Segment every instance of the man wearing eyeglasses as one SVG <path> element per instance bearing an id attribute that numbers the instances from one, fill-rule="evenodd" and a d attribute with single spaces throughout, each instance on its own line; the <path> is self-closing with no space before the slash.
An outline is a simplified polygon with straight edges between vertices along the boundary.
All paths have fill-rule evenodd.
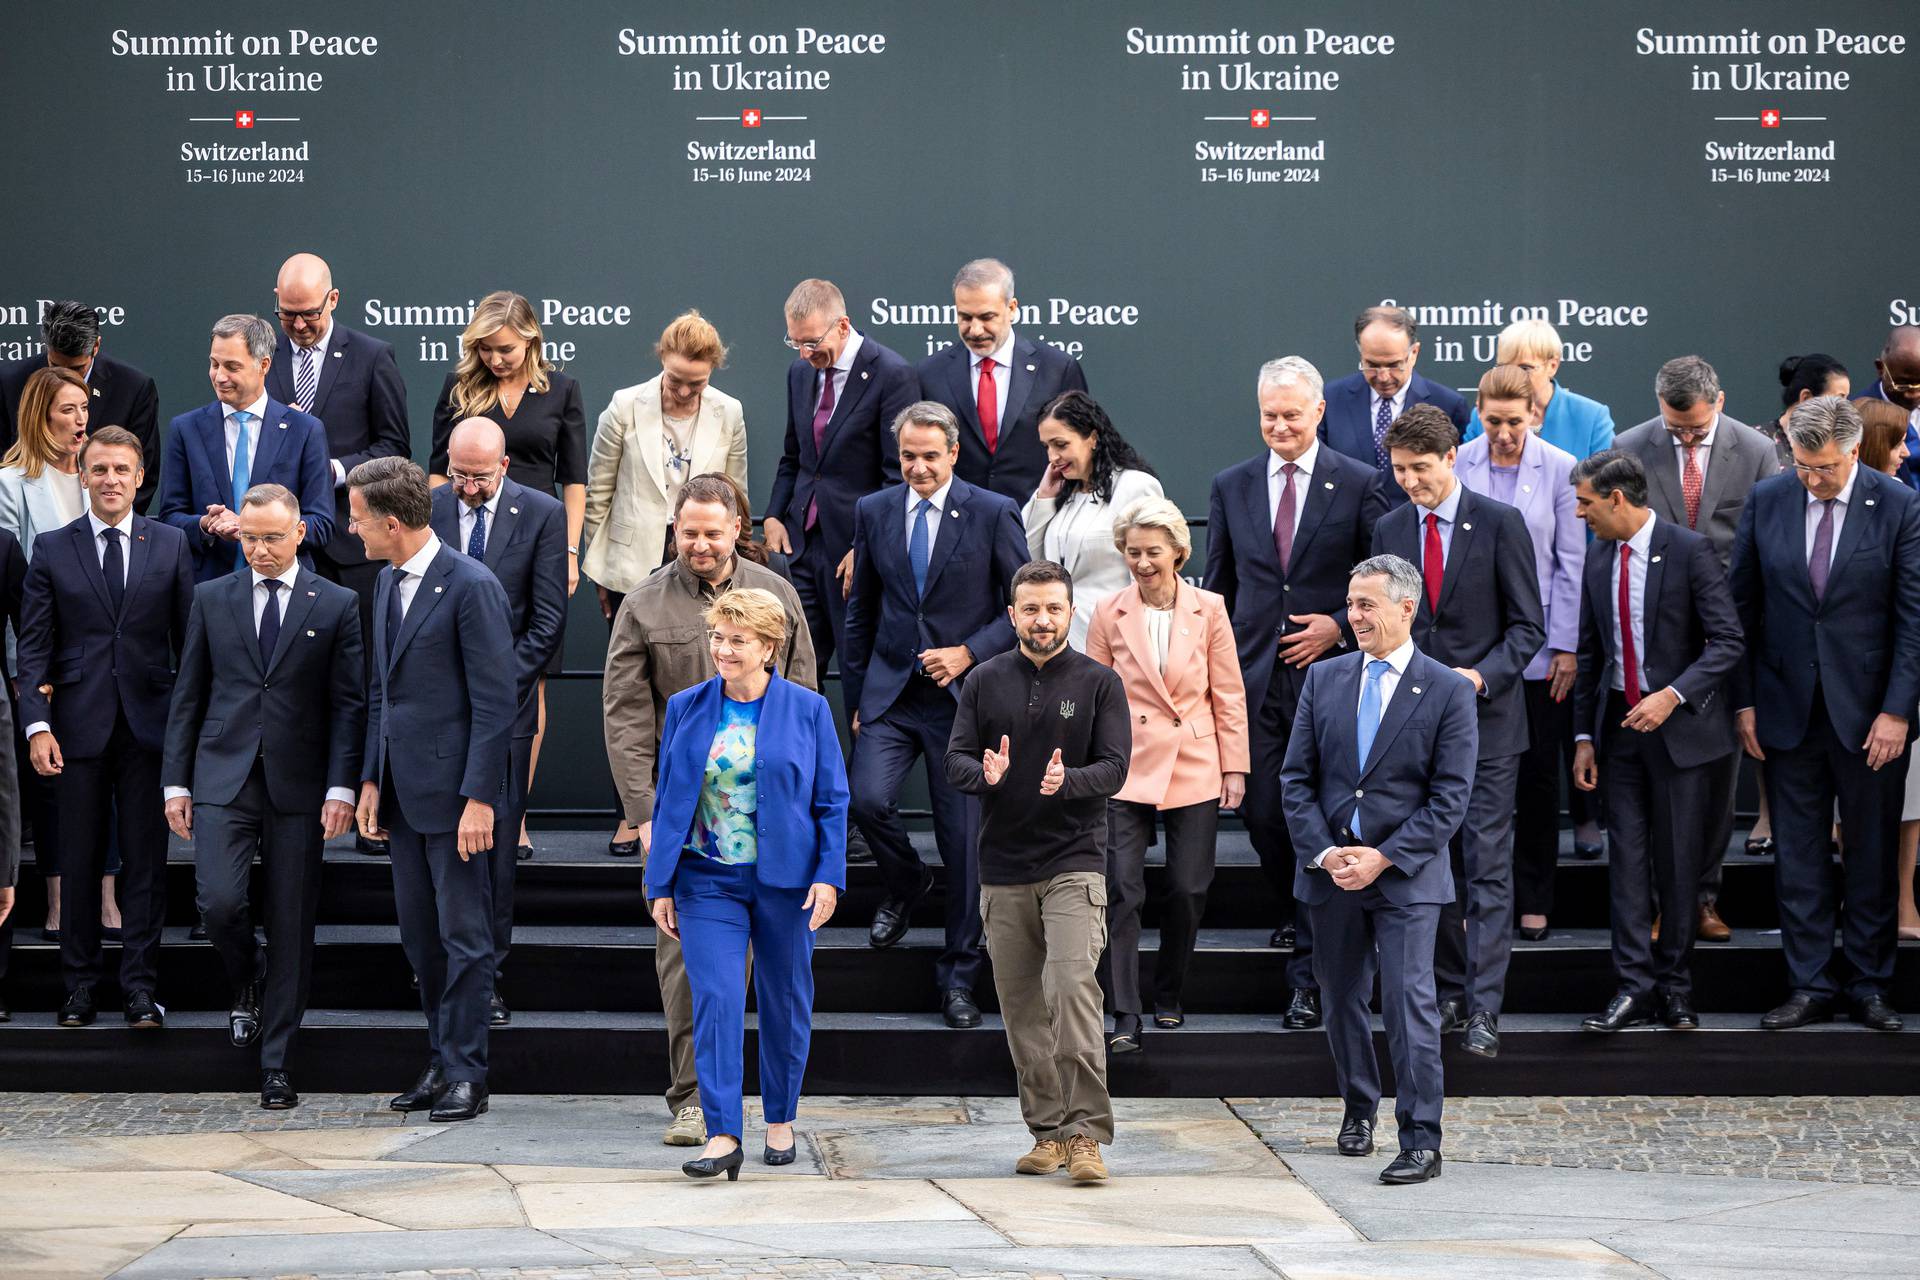
<path id="1" fill-rule="evenodd" d="M 288 1072 L 291 1047 L 307 1001 L 323 841 L 343 834 L 353 822 L 365 726 L 364 642 L 355 596 L 297 563 L 306 529 L 295 496 L 281 485 L 263 484 L 246 490 L 238 512 L 239 538 L 248 569 L 212 581 L 195 594 L 167 725 L 161 775 L 167 823 L 179 838 L 194 841 L 198 905 L 232 991 L 228 1031 L 235 1047 L 259 1046 L 262 1108 L 281 1111 L 299 1103 Z M 249 877 L 256 849 L 261 857 L 263 921 L 269 942 L 263 953 L 256 945 L 248 900 Z"/>
<path id="2" fill-rule="evenodd" d="M 1909 422 L 1906 440 L 1910 456 L 1900 469 L 1899 478 L 1910 487 L 1920 489 L 1920 326 L 1896 326 L 1891 330 L 1881 353 L 1874 362 L 1878 378 L 1857 399 L 1880 399 L 1893 404 L 1908 412 Z"/>
<path id="3" fill-rule="evenodd" d="M 861 497 L 902 481 L 889 427 L 901 411 L 918 399 L 918 378 L 904 358 L 853 328 L 841 290 L 827 280 L 807 279 L 796 285 L 785 303 L 786 345 L 798 353 L 788 372 L 788 423 L 784 449 L 763 524 L 767 548 L 790 556 L 791 578 L 805 610 L 818 664 L 823 671 L 843 637 L 846 595 L 851 582 L 854 505 Z"/>
<path id="4" fill-rule="evenodd" d="M 1407 308 L 1374 305 L 1361 310 L 1353 324 L 1360 365 L 1356 371 L 1325 386 L 1326 406 L 1320 430 L 1322 440 L 1338 452 L 1376 467 L 1382 477 L 1382 490 L 1390 510 L 1408 501 L 1406 492 L 1397 484 L 1384 439 L 1387 428 L 1411 406 L 1428 403 L 1444 411 L 1458 431 L 1464 431 L 1471 413 L 1464 399 L 1450 388 L 1431 381 L 1413 371 L 1420 352 L 1417 321 Z"/>

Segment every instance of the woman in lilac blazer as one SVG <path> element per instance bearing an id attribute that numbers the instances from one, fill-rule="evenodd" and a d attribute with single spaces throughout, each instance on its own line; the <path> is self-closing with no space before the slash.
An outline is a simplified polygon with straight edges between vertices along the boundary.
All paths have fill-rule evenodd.
<path id="1" fill-rule="evenodd" d="M 1514 850 L 1515 905 L 1522 938 L 1545 938 L 1558 851 L 1561 784 L 1569 775 L 1573 750 L 1571 686 L 1576 672 L 1581 581 L 1587 541 L 1585 526 L 1577 517 L 1570 473 L 1577 459 L 1539 436 L 1541 416 L 1532 379 L 1516 365 L 1498 365 L 1481 377 L 1477 411 L 1485 432 L 1459 448 L 1455 472 L 1468 490 L 1519 509 L 1532 539 L 1548 641 L 1522 675 L 1531 744 L 1521 766 L 1516 806 Z"/>

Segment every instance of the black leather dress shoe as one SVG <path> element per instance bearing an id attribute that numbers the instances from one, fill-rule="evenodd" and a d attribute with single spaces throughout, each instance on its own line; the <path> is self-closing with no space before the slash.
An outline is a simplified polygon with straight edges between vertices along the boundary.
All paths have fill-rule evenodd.
<path id="1" fill-rule="evenodd" d="M 261 1108 L 269 1110 L 283 1110 L 295 1108 L 300 1100 L 292 1086 L 287 1072 L 283 1070 L 268 1070 L 263 1073 L 261 1092 Z"/>
<path id="2" fill-rule="evenodd" d="M 1270 936 L 1268 944 L 1271 948 L 1282 949 L 1294 949 L 1297 941 L 1297 933 L 1295 924 L 1290 923 L 1282 925 L 1274 930 Z"/>
<path id="3" fill-rule="evenodd" d="M 253 1044 L 258 1038 L 261 1027 L 258 986 L 250 982 L 235 995 L 229 1014 L 230 1043 L 237 1047 L 246 1047 Z"/>
<path id="4" fill-rule="evenodd" d="M 1466 1025 L 1463 1040 L 1463 1046 L 1467 1052 L 1487 1058 L 1496 1058 L 1499 1052 L 1500 1044 L 1496 1016 L 1483 1012 L 1471 1015 Z"/>
<path id="5" fill-rule="evenodd" d="M 210 939 L 204 921 L 196 921 L 190 929 L 189 938 L 193 941 L 206 941 Z"/>
<path id="6" fill-rule="evenodd" d="M 69 994 L 58 1015 L 58 1025 L 65 1027 L 78 1027 L 93 1024 L 96 1014 L 91 986 L 83 985 L 76 988 Z"/>
<path id="7" fill-rule="evenodd" d="M 1604 851 L 1604 844 L 1575 841 L 1574 850 L 1576 856 L 1584 860 L 1598 859 Z"/>
<path id="8" fill-rule="evenodd" d="M 1759 1024 L 1761 1029 L 1770 1030 L 1792 1029 L 1813 1023 L 1831 1021 L 1834 1011 L 1833 1002 L 1830 998 L 1796 990 L 1785 1002 L 1763 1015 Z"/>
<path id="9" fill-rule="evenodd" d="M 379 840 L 370 839 L 362 835 L 355 835 L 355 850 L 360 853 L 372 856 L 390 856 L 390 845 L 388 841 L 383 839 Z"/>
<path id="10" fill-rule="evenodd" d="M 536 853 L 534 847 L 531 843 L 523 842 L 516 847 L 516 861 L 521 862 L 531 861 Z"/>
<path id="11" fill-rule="evenodd" d="M 1317 990 L 1309 988 L 1296 988 L 1292 993 L 1288 1006 L 1283 1016 L 1283 1027 L 1292 1030 L 1312 1029 L 1320 1026 L 1322 1021 L 1320 994 Z"/>
<path id="12" fill-rule="evenodd" d="M 1441 1176 L 1442 1162 L 1441 1154 L 1435 1150 L 1408 1150 L 1401 1153 L 1379 1176 L 1380 1183 L 1391 1185 L 1405 1185 L 1425 1182 Z"/>
<path id="13" fill-rule="evenodd" d="M 131 1027 L 141 1029 L 158 1029 L 164 1026 L 164 1012 L 154 999 L 151 992 L 136 990 L 127 996 L 124 1008 L 125 1022 Z"/>
<path id="14" fill-rule="evenodd" d="M 1628 1027 L 1651 1025 L 1653 1018 L 1648 1002 L 1623 992 L 1615 995 L 1602 1013 L 1585 1018 L 1582 1023 L 1583 1030 L 1599 1033 L 1613 1033 Z"/>
<path id="15" fill-rule="evenodd" d="M 512 1015 L 509 1007 L 500 995 L 496 992 L 489 997 L 489 1026 L 496 1027 L 510 1025 Z"/>
<path id="16" fill-rule="evenodd" d="M 1373 1119 L 1364 1117 L 1349 1116 L 1343 1119 L 1337 1139 L 1337 1151 L 1343 1156 L 1360 1157 L 1372 1154 L 1375 1149 L 1373 1137 Z"/>
<path id="17" fill-rule="evenodd" d="M 888 895 L 877 909 L 870 928 L 869 942 L 872 947 L 880 949 L 892 946 L 900 940 L 907 931 L 912 911 L 931 889 L 933 874 L 931 867 L 923 867 L 919 887 L 911 896 L 904 898 Z"/>
<path id="18" fill-rule="evenodd" d="M 1517 936 L 1523 941 L 1540 941 L 1546 939 L 1551 931 L 1549 926 L 1532 927 L 1528 926 L 1517 926 L 1516 931 Z"/>
<path id="19" fill-rule="evenodd" d="M 1116 1015 L 1114 1031 L 1107 1036 L 1107 1046 L 1110 1053 L 1117 1054 L 1138 1053 L 1143 1052 L 1143 1029 L 1141 1017 L 1134 1014 Z"/>
<path id="20" fill-rule="evenodd" d="M 616 857 L 637 857 L 640 853 L 640 842 L 637 837 L 631 840 L 619 841 L 610 839 L 607 846 L 608 853 Z"/>
<path id="21" fill-rule="evenodd" d="M 1699 1019 L 1688 994 L 1671 992 L 1665 995 L 1662 1002 L 1660 1020 L 1668 1029 L 1691 1030 L 1699 1028 Z"/>
<path id="22" fill-rule="evenodd" d="M 942 1016 L 947 1026 L 954 1029 L 965 1029 L 979 1027 L 981 1020 L 980 1011 L 970 991 L 963 988 L 955 988 L 942 993 Z"/>
<path id="23" fill-rule="evenodd" d="M 429 1117 L 432 1122 L 441 1123 L 467 1121 L 486 1113 L 489 1105 L 489 1096 L 485 1085 L 462 1081 L 448 1084 L 433 1104 Z"/>
<path id="24" fill-rule="evenodd" d="M 1463 1025 L 1465 1018 L 1464 1002 L 1460 998 L 1451 997 L 1440 1000 L 1438 1005 L 1440 1033 L 1444 1035 L 1458 1029 Z"/>
<path id="25" fill-rule="evenodd" d="M 849 823 L 846 844 L 846 862 L 851 865 L 874 865 L 877 860 L 864 834 L 856 824 Z"/>
<path id="26" fill-rule="evenodd" d="M 405 1112 L 432 1109 L 436 1099 L 447 1085 L 442 1067 L 436 1063 L 428 1066 L 410 1089 L 390 1099 L 388 1105 L 390 1109 Z"/>
<path id="27" fill-rule="evenodd" d="M 1892 1032 L 1902 1030 L 1903 1020 L 1883 995 L 1871 994 L 1853 1001 L 1853 1017 L 1856 1022 L 1873 1030 Z"/>

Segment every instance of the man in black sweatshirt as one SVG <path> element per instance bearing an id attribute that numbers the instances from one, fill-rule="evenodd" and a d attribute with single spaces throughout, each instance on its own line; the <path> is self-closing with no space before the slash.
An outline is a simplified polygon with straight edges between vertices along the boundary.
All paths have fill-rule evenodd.
<path id="1" fill-rule="evenodd" d="M 1106 807 L 1127 775 L 1131 747 L 1128 705 L 1119 676 L 1111 669 L 1066 646 L 1072 611 L 1072 577 L 1058 564 L 1038 560 L 1022 567 L 1013 578 L 1011 615 L 1019 647 L 978 665 L 965 677 L 945 765 L 954 786 L 981 797 L 979 852 L 982 920 L 1001 1010 L 1018 1079 L 1022 1113 L 1036 1144 L 1015 1166 L 1021 1174 L 1047 1174 L 1066 1166 L 1076 1181 L 1099 1181 L 1108 1177 L 1098 1146 L 1112 1143 L 1113 1117 L 1107 1088 L 1102 999 L 1095 968 L 1107 942 Z"/>

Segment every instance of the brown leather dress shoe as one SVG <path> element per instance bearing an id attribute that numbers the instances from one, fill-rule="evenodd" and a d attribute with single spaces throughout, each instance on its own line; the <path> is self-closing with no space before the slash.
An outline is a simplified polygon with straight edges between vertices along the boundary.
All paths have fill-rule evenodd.
<path id="1" fill-rule="evenodd" d="M 1067 1145 L 1061 1141 L 1046 1139 L 1036 1139 L 1033 1148 L 1016 1162 L 1015 1171 L 1020 1174 L 1041 1175 L 1054 1173 L 1067 1163 Z"/>
<path id="2" fill-rule="evenodd" d="M 1702 941 L 1718 943 L 1731 941 L 1732 936 L 1731 929 L 1718 914 L 1716 904 L 1712 902 L 1701 903 L 1697 933 L 1697 938 Z"/>

